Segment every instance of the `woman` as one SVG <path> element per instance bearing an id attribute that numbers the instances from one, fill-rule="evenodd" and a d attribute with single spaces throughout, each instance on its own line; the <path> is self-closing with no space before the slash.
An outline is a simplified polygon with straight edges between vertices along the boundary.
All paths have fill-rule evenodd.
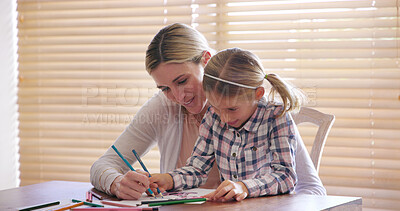
<path id="1" fill-rule="evenodd" d="M 197 31 L 189 26 L 177 23 L 167 26 L 160 30 L 150 43 L 146 52 L 146 68 L 161 91 L 146 102 L 125 130 L 118 138 L 114 144 L 131 164 L 136 160 L 131 150 L 135 149 L 141 156 L 145 154 L 157 143 L 161 155 L 160 164 L 160 172 L 165 173 L 185 165 L 186 160 L 190 155 L 199 133 L 198 129 L 202 118 L 208 106 L 205 94 L 202 88 L 203 70 L 211 56 L 211 51 L 205 38 Z M 142 172 L 132 172 L 110 147 L 106 153 L 95 162 L 91 169 L 91 182 L 95 188 L 122 199 L 138 199 L 149 187 L 149 178 Z M 295 158 L 298 181 L 295 191 L 299 193 L 325 195 L 326 191 L 321 182 L 314 167 L 303 142 L 299 141 Z M 203 187 L 208 188 L 216 188 L 220 182 L 215 165 L 209 175 L 209 179 Z"/>

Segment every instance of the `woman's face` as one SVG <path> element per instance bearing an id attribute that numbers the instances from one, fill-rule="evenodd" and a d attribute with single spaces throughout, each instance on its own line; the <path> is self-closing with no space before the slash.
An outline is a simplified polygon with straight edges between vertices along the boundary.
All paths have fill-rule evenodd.
<path id="1" fill-rule="evenodd" d="M 190 113 L 195 114 L 201 113 L 205 106 L 207 101 L 202 86 L 203 74 L 204 68 L 202 64 L 196 64 L 192 62 L 185 62 L 183 63 L 162 63 L 155 68 L 152 72 L 151 75 L 159 89 L 162 90 L 166 97 L 171 100 L 185 107 Z"/>

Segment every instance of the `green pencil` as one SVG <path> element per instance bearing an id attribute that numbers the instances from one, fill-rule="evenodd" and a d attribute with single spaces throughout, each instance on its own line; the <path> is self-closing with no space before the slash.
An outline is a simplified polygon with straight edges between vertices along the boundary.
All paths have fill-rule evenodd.
<path id="1" fill-rule="evenodd" d="M 76 203 L 83 202 L 85 206 L 86 205 L 94 207 L 105 207 L 102 205 L 97 204 L 84 201 L 73 199 L 72 198 L 72 202 Z"/>
<path id="2" fill-rule="evenodd" d="M 148 206 L 157 206 L 166 205 L 179 204 L 193 202 L 199 202 L 208 200 L 205 198 L 194 198 L 192 199 L 186 199 L 170 201 L 161 202 L 153 203 L 149 203 Z"/>

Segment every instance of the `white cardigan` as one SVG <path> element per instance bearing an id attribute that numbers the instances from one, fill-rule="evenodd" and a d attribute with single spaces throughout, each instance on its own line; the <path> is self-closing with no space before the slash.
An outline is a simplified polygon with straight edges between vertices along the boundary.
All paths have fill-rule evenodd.
<path id="1" fill-rule="evenodd" d="M 134 117 L 132 121 L 114 143 L 117 148 L 130 163 L 137 162 L 131 150 L 135 149 L 140 156 L 144 155 L 157 144 L 160 151 L 160 172 L 165 173 L 174 170 L 179 156 L 182 136 L 183 120 L 183 112 L 181 106 L 168 100 L 162 92 L 159 92 L 146 102 Z M 117 176 L 123 174 L 129 170 L 125 163 L 121 160 L 111 147 L 96 161 L 95 161 L 90 170 L 90 179 L 93 186 L 97 189 L 110 194 L 110 186 Z M 322 184 L 314 167 L 310 157 L 300 136 L 298 138 L 296 157 L 296 172 L 299 179 L 294 191 L 298 194 L 302 193 L 307 194 L 322 195 L 326 195 L 326 191 Z"/>

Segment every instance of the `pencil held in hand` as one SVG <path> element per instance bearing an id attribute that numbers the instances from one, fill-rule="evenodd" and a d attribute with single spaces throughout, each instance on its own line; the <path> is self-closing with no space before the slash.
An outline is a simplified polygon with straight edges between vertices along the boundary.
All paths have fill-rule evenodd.
<path id="1" fill-rule="evenodd" d="M 132 171 L 135 171 L 133 167 L 131 165 L 122 155 L 114 145 L 112 145 L 112 147 L 114 150 L 125 163 Z M 155 197 L 155 196 L 152 190 L 149 188 L 148 190 L 150 194 L 154 197 Z"/>
<path id="2" fill-rule="evenodd" d="M 150 178 L 151 176 L 151 174 L 150 173 L 142 161 L 140 157 L 136 152 L 134 149 L 132 151 L 135 156 L 142 167 L 144 171 L 146 171 L 149 175 Z M 157 191 L 163 198 L 163 196 L 159 188 L 157 186 Z"/>

